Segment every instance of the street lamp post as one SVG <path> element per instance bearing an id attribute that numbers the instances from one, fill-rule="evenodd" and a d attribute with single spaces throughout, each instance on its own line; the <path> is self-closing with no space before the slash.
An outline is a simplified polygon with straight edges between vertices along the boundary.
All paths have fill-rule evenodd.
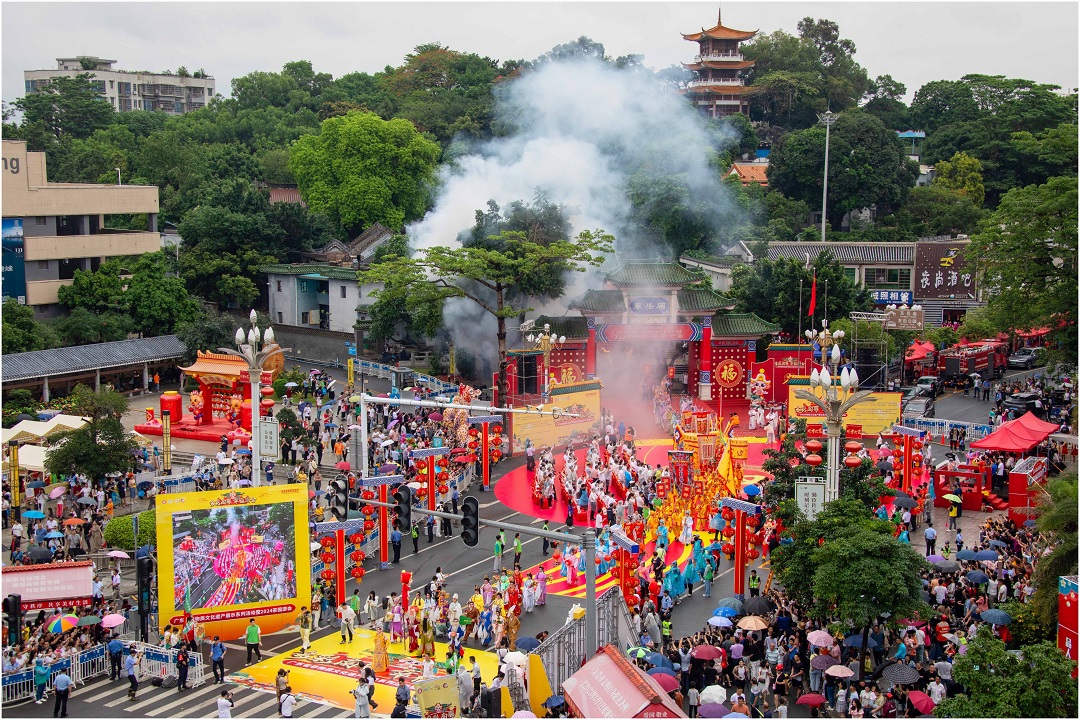
<path id="1" fill-rule="evenodd" d="M 830 333 L 826 326 L 816 336 L 821 346 L 822 358 L 822 368 L 820 374 L 816 368 L 811 373 L 809 390 L 795 390 L 795 397 L 812 403 L 822 410 L 825 418 L 828 442 L 827 449 L 825 503 L 837 499 L 839 495 L 840 448 L 840 438 L 844 415 L 854 406 L 867 402 L 876 402 L 876 398 L 872 397 L 872 391 L 858 390 L 859 379 L 855 367 L 840 369 L 841 354 L 839 343 L 845 335 L 842 330 Z M 813 330 L 807 330 L 807 338 L 814 339 Z M 831 375 L 828 366 L 832 368 Z"/>
<path id="2" fill-rule="evenodd" d="M 550 387 L 549 378 L 551 373 L 550 368 L 550 355 L 553 349 L 557 349 L 566 342 L 566 337 L 554 335 L 550 331 L 550 324 L 545 322 L 542 333 L 530 334 L 526 337 L 527 341 L 535 344 L 536 349 L 539 349 L 543 353 L 544 361 L 543 396 L 547 398 L 550 394 Z"/>
<path id="3" fill-rule="evenodd" d="M 252 431 L 249 443 L 252 457 L 252 467 L 251 482 L 252 486 L 259 486 L 262 474 L 260 444 L 261 405 L 260 388 L 262 368 L 268 359 L 282 353 L 284 349 L 277 345 L 272 327 L 267 328 L 261 334 L 257 324 L 256 310 L 252 309 L 249 316 L 250 326 L 246 336 L 242 327 L 237 329 L 234 338 L 237 349 L 218 348 L 219 352 L 244 360 L 248 365 L 249 378 L 251 385 L 251 405 Z"/>
<path id="4" fill-rule="evenodd" d="M 819 122 L 825 125 L 826 129 L 825 157 L 824 164 L 823 191 L 821 229 L 821 241 L 825 242 L 826 226 L 826 218 L 828 175 L 830 128 L 836 121 L 838 115 L 830 110 L 825 113 L 818 115 Z"/>

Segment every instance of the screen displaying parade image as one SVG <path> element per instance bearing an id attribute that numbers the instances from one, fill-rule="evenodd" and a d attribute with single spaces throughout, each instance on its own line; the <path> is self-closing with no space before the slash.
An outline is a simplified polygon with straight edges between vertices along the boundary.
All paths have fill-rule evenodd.
<path id="1" fill-rule="evenodd" d="M 290 502 L 258 505 L 234 505 L 172 514 L 173 552 L 174 606 L 178 609 L 205 609 L 259 602 L 291 599 L 297 596 L 294 507 Z"/>

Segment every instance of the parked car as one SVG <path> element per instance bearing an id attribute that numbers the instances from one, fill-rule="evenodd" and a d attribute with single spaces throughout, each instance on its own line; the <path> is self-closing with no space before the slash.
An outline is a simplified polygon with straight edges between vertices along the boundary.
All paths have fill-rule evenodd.
<path id="1" fill-rule="evenodd" d="M 943 393 L 943 386 L 938 376 L 924 376 L 917 379 L 916 383 L 916 387 L 922 387 L 931 397 L 935 397 Z"/>
<path id="2" fill-rule="evenodd" d="M 902 408 L 906 407 L 908 402 L 917 397 L 930 397 L 930 388 L 919 386 L 910 386 L 912 387 L 901 388 L 902 395 L 901 402 Z"/>
<path id="3" fill-rule="evenodd" d="M 1008 357 L 1006 365 L 1010 368 L 1016 368 L 1031 369 L 1040 365 L 1043 352 L 1043 348 L 1026 347 L 1019 349 Z"/>
<path id="4" fill-rule="evenodd" d="M 928 397 L 918 396 L 912 398 L 902 409 L 902 413 L 903 417 L 920 418 L 931 418 L 935 417 L 935 401 L 933 397 Z"/>
<path id="5" fill-rule="evenodd" d="M 1039 397 L 1036 393 L 1030 392 L 1022 392 L 1011 395 L 1003 401 L 1003 406 L 1006 411 L 1015 411 L 1016 416 L 1018 417 L 1030 411 L 1040 414 L 1036 409 L 1035 401 Z"/>

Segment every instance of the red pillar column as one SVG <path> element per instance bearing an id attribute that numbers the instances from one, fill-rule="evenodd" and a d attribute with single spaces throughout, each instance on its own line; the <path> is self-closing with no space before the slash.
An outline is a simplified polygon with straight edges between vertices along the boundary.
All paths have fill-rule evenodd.
<path id="1" fill-rule="evenodd" d="M 436 508 L 436 492 L 438 484 L 436 479 L 435 456 L 433 455 L 427 458 L 427 472 L 429 480 L 428 487 L 428 509 L 434 511 Z"/>
<path id="2" fill-rule="evenodd" d="M 586 346 L 586 355 L 585 366 L 586 379 L 594 379 L 596 375 L 596 354 L 597 350 L 596 343 L 596 330 L 595 321 L 591 316 L 588 320 L 588 332 Z"/>
<path id="3" fill-rule="evenodd" d="M 746 513 L 741 510 L 735 510 L 735 531 L 734 544 L 735 548 L 734 561 L 734 584 L 733 593 L 735 597 L 742 598 L 745 594 L 746 556 Z"/>
<path id="4" fill-rule="evenodd" d="M 388 508 L 379 506 L 379 528 L 380 550 L 380 564 L 385 567 L 389 564 L 389 545 Z M 388 494 L 386 485 L 379 485 L 379 500 L 384 503 L 389 501 L 387 499 Z"/>
<path id="5" fill-rule="evenodd" d="M 913 458 L 912 437 L 904 434 L 903 439 L 903 451 L 904 453 L 903 474 L 901 486 L 904 492 L 910 494 L 912 486 Z"/>
<path id="6" fill-rule="evenodd" d="M 481 452 L 483 489 L 486 491 L 490 489 L 490 469 L 489 446 L 489 423 L 483 422 L 481 425 Z"/>
<path id="7" fill-rule="evenodd" d="M 711 389 L 712 357 L 712 337 L 711 316 L 706 315 L 703 319 L 702 336 L 699 351 L 699 374 L 698 381 L 699 399 L 706 401 L 712 401 Z"/>
<path id="8" fill-rule="evenodd" d="M 337 605 L 341 605 L 345 600 L 345 533 L 344 529 L 339 529 L 335 531 L 335 565 L 336 585 L 335 583 Z"/>

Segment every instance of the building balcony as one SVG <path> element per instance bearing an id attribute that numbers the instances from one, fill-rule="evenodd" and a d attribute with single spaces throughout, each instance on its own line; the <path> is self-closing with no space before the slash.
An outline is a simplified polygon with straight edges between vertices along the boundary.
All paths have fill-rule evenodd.
<path id="1" fill-rule="evenodd" d="M 689 82 L 687 87 L 724 86 L 738 86 L 743 84 L 739 79 L 697 79 Z"/>
<path id="2" fill-rule="evenodd" d="M 733 61 L 740 62 L 744 60 L 743 54 L 739 53 L 724 54 L 718 53 L 710 53 L 696 55 L 693 62 L 728 61 Z"/>
<path id="3" fill-rule="evenodd" d="M 45 281 L 27 281 L 26 286 L 26 303 L 30 306 L 36 306 L 56 304 L 59 302 L 58 297 L 58 289 L 62 286 L 69 286 L 73 284 L 73 280 L 49 280 Z"/>
<path id="4" fill-rule="evenodd" d="M 26 237 L 24 241 L 24 257 L 26 261 L 53 260 L 61 260 L 76 257 L 110 257 L 142 254 L 155 252 L 160 249 L 161 239 L 160 234 L 156 232 L 105 229 L 100 233 L 89 235 L 46 236 Z"/>

